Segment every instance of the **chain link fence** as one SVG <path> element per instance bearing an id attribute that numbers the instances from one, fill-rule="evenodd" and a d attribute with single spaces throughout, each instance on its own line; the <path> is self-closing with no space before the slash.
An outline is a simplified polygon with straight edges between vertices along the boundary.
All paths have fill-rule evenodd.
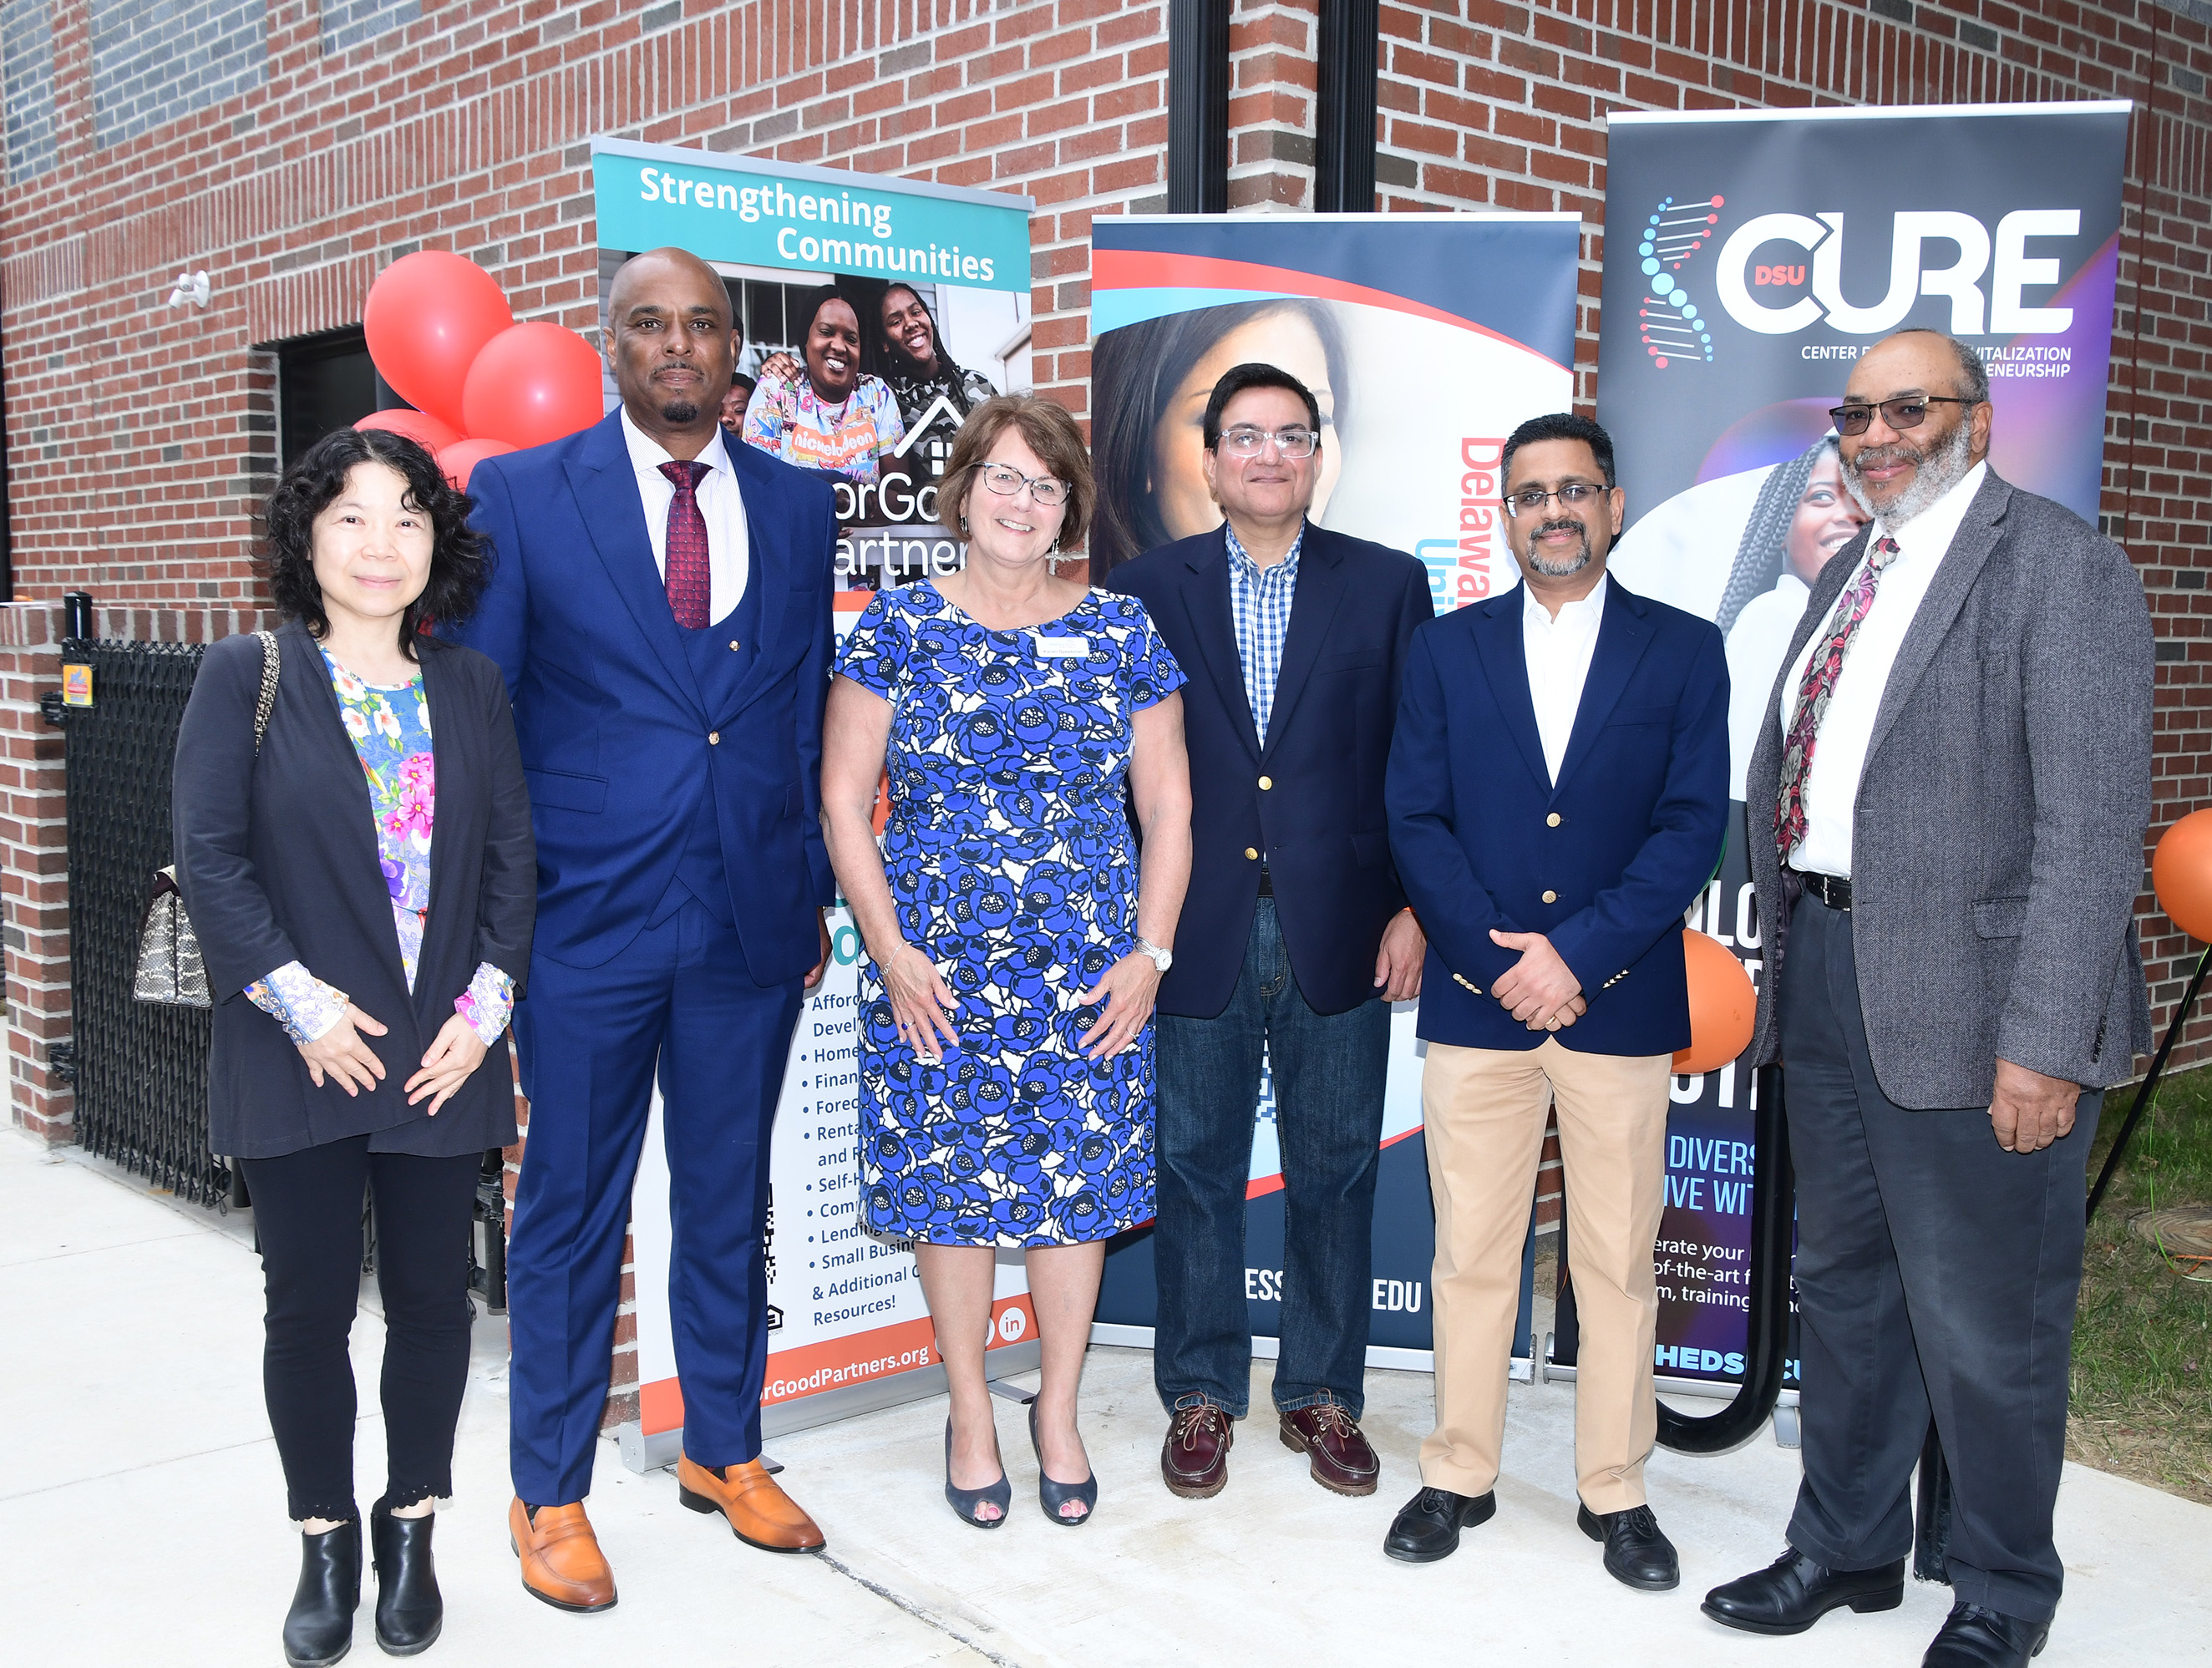
<path id="1" fill-rule="evenodd" d="M 176 736 L 203 653 L 198 644 L 67 640 L 62 658 L 92 666 L 94 705 L 69 710 L 64 716 L 74 1081 L 76 1125 L 83 1145 L 193 1202 L 225 1208 L 232 1192 L 232 1170 L 209 1149 L 206 1102 L 210 1018 L 207 1010 L 139 1003 L 132 997 L 140 929 L 155 870 L 171 863 L 171 775 Z"/>

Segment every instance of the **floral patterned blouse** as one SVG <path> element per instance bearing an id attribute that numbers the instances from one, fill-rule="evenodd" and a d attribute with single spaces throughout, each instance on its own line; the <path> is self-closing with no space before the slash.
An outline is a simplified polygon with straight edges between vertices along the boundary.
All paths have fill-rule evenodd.
<path id="1" fill-rule="evenodd" d="M 428 708 L 420 675 L 401 686 L 372 686 L 343 667 L 325 649 L 323 652 L 340 706 L 342 719 L 366 773 L 382 876 L 390 895 L 401 959 L 410 992 L 416 979 L 428 901 L 435 796 L 435 764 Z M 281 1022 L 295 1044 L 311 1041 L 325 1034 L 342 1017 L 349 998 L 321 981 L 295 960 L 248 986 L 244 994 Z M 488 1046 L 497 1040 L 512 1011 L 513 980 L 486 961 L 454 1004 Z"/>

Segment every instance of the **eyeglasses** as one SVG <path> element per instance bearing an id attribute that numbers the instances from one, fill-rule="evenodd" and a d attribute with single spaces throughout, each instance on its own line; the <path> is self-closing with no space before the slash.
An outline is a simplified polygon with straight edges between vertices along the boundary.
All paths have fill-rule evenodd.
<path id="1" fill-rule="evenodd" d="M 1319 436 L 1314 431 L 1300 427 L 1289 427 L 1271 434 L 1251 425 L 1239 425 L 1222 432 L 1219 438 L 1220 446 L 1237 458 L 1257 457 L 1271 440 L 1284 458 L 1299 459 L 1312 456 L 1319 445 Z"/>
<path id="2" fill-rule="evenodd" d="M 1570 482 L 1553 491 L 1530 488 L 1507 496 L 1505 502 L 1515 514 L 1532 515 L 1540 513 L 1553 497 L 1557 497 L 1564 506 L 1573 507 L 1601 496 L 1607 489 L 1599 483 Z"/>
<path id="3" fill-rule="evenodd" d="M 1840 435 L 1856 436 L 1868 431 L 1875 410 L 1879 409 L 1886 426 L 1897 432 L 1917 428 L 1924 422 L 1929 404 L 1944 403 L 1972 406 L 1977 402 L 1956 397 L 1903 397 L 1875 403 L 1850 403 L 1830 409 L 1829 413 Z"/>
<path id="4" fill-rule="evenodd" d="M 1035 502 L 1042 506 L 1054 506 L 1066 503 L 1072 489 L 1066 482 L 1054 476 L 1029 477 L 1010 465 L 996 463 L 977 465 L 983 482 L 994 494 L 1012 497 L 1026 484 Z"/>

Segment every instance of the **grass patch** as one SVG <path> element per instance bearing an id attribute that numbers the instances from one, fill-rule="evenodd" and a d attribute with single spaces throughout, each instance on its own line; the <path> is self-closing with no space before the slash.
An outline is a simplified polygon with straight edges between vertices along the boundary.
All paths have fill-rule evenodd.
<path id="1" fill-rule="evenodd" d="M 2212 1204 L 2212 1070 L 2194 1070 L 2165 1078 L 2089 1229 L 2079 1312 L 2074 1336 L 2069 1458 L 2212 1505 L 2212 1283 L 2190 1280 L 2128 1224 L 2154 1209 Z M 2125 1087 L 2109 1095 L 2088 1169 L 2093 1184 L 2135 1098 L 2136 1089 Z"/>

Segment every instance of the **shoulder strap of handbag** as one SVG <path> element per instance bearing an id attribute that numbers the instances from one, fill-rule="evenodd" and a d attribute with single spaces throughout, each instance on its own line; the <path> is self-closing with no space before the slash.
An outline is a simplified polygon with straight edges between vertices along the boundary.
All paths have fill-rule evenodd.
<path id="1" fill-rule="evenodd" d="M 264 630 L 255 633 L 263 646 L 263 663 L 260 688 L 254 724 L 255 751 L 257 756 L 266 730 L 276 694 L 281 667 L 281 652 L 274 633 Z"/>

